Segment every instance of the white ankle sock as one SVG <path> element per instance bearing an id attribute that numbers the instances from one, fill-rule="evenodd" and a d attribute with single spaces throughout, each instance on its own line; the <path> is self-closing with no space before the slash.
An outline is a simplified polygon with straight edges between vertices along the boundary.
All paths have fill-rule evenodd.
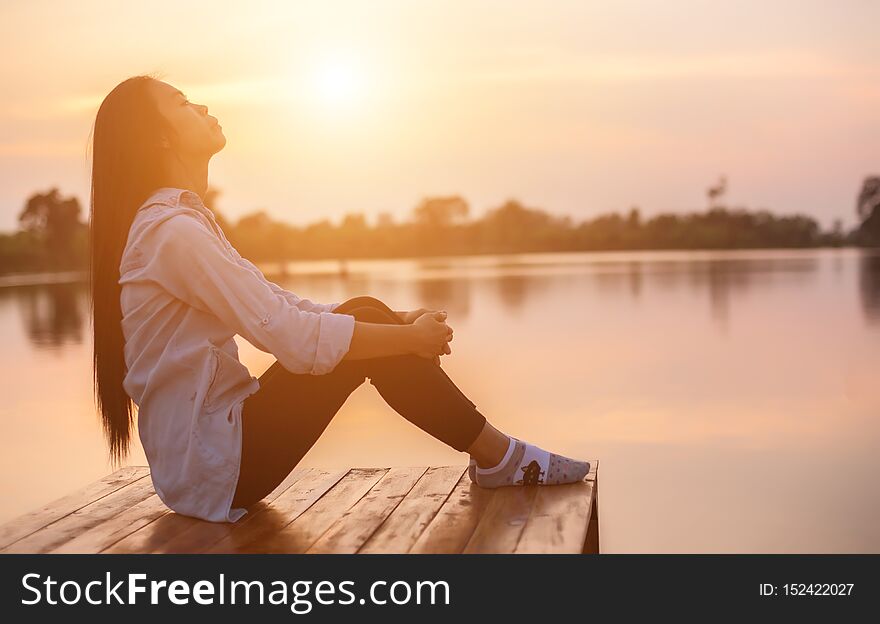
<path id="1" fill-rule="evenodd" d="M 548 485 L 574 483 L 582 480 L 589 472 L 590 466 L 589 462 L 578 461 L 549 452 L 536 446 L 511 437 L 508 451 L 498 465 L 485 469 L 475 466 L 472 478 L 478 486 L 490 488 L 517 485 Z"/>
<path id="2" fill-rule="evenodd" d="M 512 455 L 516 445 L 513 437 L 509 437 L 509 446 L 504 456 L 497 465 L 489 468 L 482 468 L 477 465 L 476 469 L 479 474 L 489 475 L 497 472 L 501 470 L 506 466 Z"/>

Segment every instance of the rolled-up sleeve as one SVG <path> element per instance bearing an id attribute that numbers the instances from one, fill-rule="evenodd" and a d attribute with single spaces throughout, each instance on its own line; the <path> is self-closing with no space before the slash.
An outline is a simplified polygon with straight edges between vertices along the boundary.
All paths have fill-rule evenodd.
<path id="1" fill-rule="evenodd" d="M 196 218 L 185 214 L 173 216 L 155 227 L 151 235 L 154 244 L 144 273 L 175 297 L 194 307 L 219 318 L 233 330 L 261 350 L 273 354 L 284 367 L 291 372 L 319 375 L 332 371 L 349 350 L 356 320 L 352 315 L 336 314 L 328 310 L 305 311 L 289 300 L 284 291 L 236 260 L 217 236 Z"/>

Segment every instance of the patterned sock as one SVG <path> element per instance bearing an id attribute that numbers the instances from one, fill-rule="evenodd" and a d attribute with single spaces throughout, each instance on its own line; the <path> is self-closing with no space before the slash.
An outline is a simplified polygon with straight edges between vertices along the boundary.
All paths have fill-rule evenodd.
<path id="1" fill-rule="evenodd" d="M 469 461 L 468 471 L 468 475 L 470 479 L 473 483 L 476 483 L 476 476 L 477 462 L 472 457 Z M 518 441 L 518 439 L 512 436 L 508 436 L 510 440 L 514 441 Z M 509 446 L 508 451 L 513 450 Z M 502 462 L 505 460 L 502 458 Z"/>
<path id="2" fill-rule="evenodd" d="M 520 485 L 549 485 L 581 482 L 590 470 L 590 462 L 578 461 L 548 452 L 535 446 L 511 437 L 508 451 L 499 464 L 491 468 L 483 469 L 478 466 L 472 459 L 468 469 L 470 479 L 481 487 L 491 488 Z"/>

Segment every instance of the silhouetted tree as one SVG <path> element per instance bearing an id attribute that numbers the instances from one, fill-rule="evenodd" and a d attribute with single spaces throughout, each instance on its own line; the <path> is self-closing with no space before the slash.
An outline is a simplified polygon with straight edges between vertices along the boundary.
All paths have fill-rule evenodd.
<path id="1" fill-rule="evenodd" d="M 422 200 L 413 210 L 414 226 L 412 234 L 414 243 L 422 255 L 456 253 L 457 246 L 462 243 L 456 226 L 466 218 L 469 212 L 469 205 L 461 196 L 456 196 L 428 197 Z"/>
<path id="2" fill-rule="evenodd" d="M 628 221 L 628 226 L 631 228 L 637 228 L 641 227 L 641 217 L 639 207 L 633 206 L 630 210 Z"/>
<path id="3" fill-rule="evenodd" d="M 360 213 L 348 213 L 344 215 L 341 225 L 338 230 L 337 243 L 340 250 L 338 254 L 339 258 L 354 257 L 361 256 L 367 250 L 369 229 L 364 215 Z"/>
<path id="4" fill-rule="evenodd" d="M 873 245 L 880 244 L 880 176 L 868 176 L 864 181 L 857 200 L 856 210 L 861 222 L 857 232 L 857 238 L 860 243 Z"/>
<path id="5" fill-rule="evenodd" d="M 465 219 L 469 212 L 469 205 L 464 199 L 457 195 L 444 197 L 431 197 L 423 199 L 414 210 L 415 221 L 419 225 L 430 227 L 448 227 L 457 221 Z"/>
<path id="6" fill-rule="evenodd" d="M 507 201 L 501 206 L 488 212 L 482 222 L 484 237 L 503 250 L 513 250 L 518 249 L 529 250 L 528 241 L 538 237 L 538 233 L 545 235 L 552 222 L 550 215 L 543 211 L 525 207 L 519 201 L 511 199 Z"/>
<path id="7" fill-rule="evenodd" d="M 376 220 L 376 226 L 379 228 L 389 228 L 394 226 L 394 220 L 393 216 L 390 212 L 384 211 L 378 214 Z"/>
<path id="8" fill-rule="evenodd" d="M 716 184 L 708 188 L 707 191 L 708 204 L 710 209 L 721 206 L 720 201 L 727 191 L 727 177 L 722 175 Z"/>
<path id="9" fill-rule="evenodd" d="M 21 229 L 30 234 L 44 246 L 50 269 L 67 268 L 75 263 L 74 248 L 75 238 L 84 225 L 79 220 L 81 209 L 78 199 L 74 196 L 63 198 L 56 187 L 45 193 L 36 193 L 29 198 L 19 216 Z"/>
<path id="10" fill-rule="evenodd" d="M 766 210 L 753 211 L 722 205 L 728 182 L 723 176 L 706 192 L 711 207 L 703 213 L 670 213 L 644 218 L 636 205 L 627 212 L 602 214 L 575 224 L 570 216 L 558 216 L 511 199 L 476 220 L 469 220 L 468 202 L 458 195 L 426 197 L 413 210 L 413 220 L 396 223 L 389 211 L 378 213 L 375 226 L 371 227 L 362 213 L 346 213 L 337 226 L 327 218 L 300 228 L 272 219 L 265 210 L 257 210 L 230 224 L 215 206 L 221 192 L 211 187 L 203 199 L 233 244 L 246 257 L 256 262 L 274 262 L 298 259 L 421 256 L 480 253 L 594 250 L 654 249 L 716 249 L 840 245 L 846 242 L 880 244 L 880 177 L 867 177 L 856 205 L 862 223 L 857 235 L 844 233 L 839 219 L 830 231 L 822 232 L 816 220 L 804 215 L 776 216 Z M 79 205 L 75 198 L 62 198 L 54 188 L 48 193 L 31 196 L 20 218 L 22 230 L 13 234 L 0 234 L 0 273 L 43 269 L 58 266 L 59 262 L 48 262 L 49 250 L 56 256 L 65 254 L 70 231 L 78 222 Z M 80 233 L 73 236 L 75 264 L 85 265 L 84 224 L 79 224 Z"/>
<path id="11" fill-rule="evenodd" d="M 238 249 L 242 255 L 251 259 L 264 261 L 285 259 L 290 256 L 291 246 L 290 227 L 285 224 L 273 220 L 265 210 L 259 210 L 239 219 L 233 230 L 234 234 L 233 243 Z"/>

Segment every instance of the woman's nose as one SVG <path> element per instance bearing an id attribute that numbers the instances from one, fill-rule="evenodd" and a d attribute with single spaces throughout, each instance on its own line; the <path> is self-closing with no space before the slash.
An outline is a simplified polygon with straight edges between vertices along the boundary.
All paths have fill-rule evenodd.
<path id="1" fill-rule="evenodd" d="M 198 105 L 198 106 L 200 110 L 203 115 L 207 115 L 208 111 L 208 109 L 207 105 Z"/>

